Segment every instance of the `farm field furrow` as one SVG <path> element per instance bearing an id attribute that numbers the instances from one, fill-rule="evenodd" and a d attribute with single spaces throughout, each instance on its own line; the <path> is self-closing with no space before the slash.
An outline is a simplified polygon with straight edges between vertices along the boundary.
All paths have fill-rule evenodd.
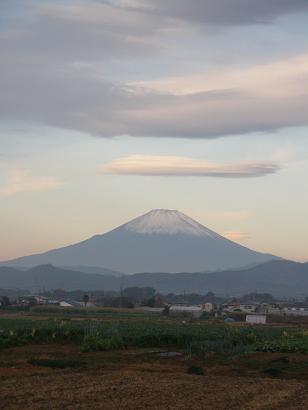
<path id="1" fill-rule="evenodd" d="M 305 327 L 232 325 L 212 321 L 167 319 L 154 315 L 141 315 L 120 311 L 105 312 L 102 318 L 72 317 L 59 309 L 56 316 L 46 315 L 17 314 L 0 316 L 0 396 L 1 408 L 14 409 L 28 408 L 33 409 L 158 409 L 168 409 L 253 410 L 304 409 L 308 398 L 308 334 Z"/>

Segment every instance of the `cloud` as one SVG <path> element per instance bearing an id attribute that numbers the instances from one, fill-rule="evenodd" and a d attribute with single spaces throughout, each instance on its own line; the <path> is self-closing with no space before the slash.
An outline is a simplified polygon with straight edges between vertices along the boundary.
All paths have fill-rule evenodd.
<path id="1" fill-rule="evenodd" d="M 152 0 L 132 0 L 126 3 L 133 7 L 145 9 L 150 13 L 174 18 L 207 25 L 234 25 L 257 24 L 263 24 L 268 23 L 280 16 L 287 14 L 308 11 L 308 5 L 306 0 L 259 0 L 255 1 L 243 0 Z"/>
<path id="2" fill-rule="evenodd" d="M 112 61 L 132 61 L 136 58 L 155 57 L 158 50 L 163 48 L 162 38 L 167 38 L 172 29 L 175 16 L 187 9 L 191 15 L 210 15 L 209 9 L 216 15 L 227 18 L 229 12 L 236 10 L 236 16 L 245 9 L 244 1 L 227 0 L 220 4 L 203 0 L 193 2 L 179 1 L 176 8 L 173 1 L 151 2 L 156 11 L 94 1 L 85 2 L 41 3 L 33 8 L 33 18 L 9 30 L 0 32 L 0 117 L 79 131 L 103 137 L 126 135 L 145 137 L 213 138 L 223 136 L 276 130 L 287 127 L 308 125 L 308 54 L 277 62 L 239 69 L 220 69 L 205 73 L 196 72 L 184 77 L 163 77 L 158 81 L 120 82 L 110 81 L 103 77 L 104 68 Z M 273 15 L 302 9 L 304 2 L 260 1 L 248 9 L 262 14 L 260 10 L 268 10 L 267 15 Z M 166 18 L 156 10 L 174 10 L 175 15 L 166 13 Z"/>
<path id="3" fill-rule="evenodd" d="M 8 27 L 9 24 L 14 23 L 18 23 L 26 18 L 31 12 L 33 7 L 36 0 L 22 0 L 24 1 L 16 0 L 0 0 L 0 21 L 1 25 L 0 28 L 0 32 L 4 28 Z"/>
<path id="4" fill-rule="evenodd" d="M 22 71 L 18 64 L 4 58 L 0 63 L 2 74 L 0 78 L 0 111 L 2 117 L 13 118 L 26 122 L 38 123 L 86 132 L 95 135 L 106 137 L 125 135 L 155 137 L 212 138 L 222 136 L 275 130 L 287 127 L 308 125 L 308 54 L 283 61 L 239 70 L 222 70 L 212 73 L 162 79 L 158 81 L 123 84 L 104 80 L 89 68 L 78 66 L 59 67 L 54 63 L 40 65 L 37 61 L 24 60 Z"/>
<path id="5" fill-rule="evenodd" d="M 223 236 L 229 239 L 234 241 L 241 240 L 250 239 L 251 237 L 250 233 L 241 231 L 225 231 L 224 233 L 223 231 Z"/>
<path id="6" fill-rule="evenodd" d="M 232 178 L 243 178 L 260 177 L 275 173 L 281 168 L 276 164 L 263 162 L 257 163 L 220 164 L 213 163 L 206 161 L 183 157 L 169 156 L 134 155 L 132 156 L 116 159 L 109 163 L 102 166 L 100 172 L 109 174 L 128 175 L 153 176 L 188 176 L 209 177 Z"/>
<path id="7" fill-rule="evenodd" d="M 14 170 L 9 173 L 6 183 L 0 187 L 0 196 L 5 197 L 13 196 L 19 194 L 24 193 L 43 192 L 57 189 L 62 188 L 63 182 L 53 177 L 46 177 L 34 176 L 30 173 L 26 171 L 20 170 Z"/>
<path id="8" fill-rule="evenodd" d="M 151 136 L 171 136 L 205 138 L 211 138 L 226 135 L 244 134 L 252 132 L 259 132 L 272 131 L 287 127 L 308 125 L 308 118 L 306 114 L 308 107 L 308 65 L 308 55 L 305 54 L 276 62 L 238 69 L 221 69 L 214 72 L 200 73 L 184 76 L 167 78 L 155 81 L 139 82 L 130 84 L 145 92 L 152 93 L 151 103 L 146 100 L 141 108 L 132 107 L 128 110 L 122 110 L 122 117 L 126 115 L 126 119 L 133 120 L 136 134 L 142 136 L 142 129 L 151 129 Z"/>
<path id="9" fill-rule="evenodd" d="M 159 28 L 158 18 L 105 3 L 99 3 L 95 1 L 81 2 L 74 4 L 64 1 L 63 4 L 48 2 L 31 6 L 32 18 L 24 21 L 23 24 L 15 25 L 0 35 L 0 39 L 5 40 L 0 43 L 1 51 L 3 56 L 14 56 L 14 54 L 26 59 L 30 55 L 34 56 L 41 63 L 49 61 L 64 63 L 69 62 L 103 61 L 107 58 L 115 58 L 123 60 L 140 56 L 146 56 L 153 53 L 156 47 L 153 37 Z"/>
<path id="10" fill-rule="evenodd" d="M 202 95 L 207 93 L 208 97 L 219 99 L 222 98 L 248 96 L 255 96 L 255 98 L 283 98 L 301 95 L 303 82 L 308 84 L 308 54 L 301 54 L 303 55 L 294 56 L 273 62 L 250 66 L 242 68 L 229 68 L 229 67 L 201 72 L 196 72 L 190 75 L 182 76 L 172 76 L 150 81 L 141 81 L 129 83 L 132 86 L 154 91 L 158 93 L 164 94 L 168 93 L 177 96 L 187 96 L 198 95 L 202 100 Z"/>

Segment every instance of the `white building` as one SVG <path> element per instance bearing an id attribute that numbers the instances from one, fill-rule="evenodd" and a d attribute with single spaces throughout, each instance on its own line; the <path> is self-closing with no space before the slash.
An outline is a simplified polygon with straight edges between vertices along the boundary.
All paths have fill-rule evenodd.
<path id="1" fill-rule="evenodd" d="M 252 324 L 266 324 L 266 315 L 262 315 L 254 314 L 256 315 L 249 314 L 251 315 L 246 315 L 246 322 Z"/>
<path id="2" fill-rule="evenodd" d="M 287 306 L 282 308 L 282 312 L 284 315 L 301 316 L 308 316 L 308 307 L 291 307 Z"/>
<path id="3" fill-rule="evenodd" d="M 169 310 L 169 314 L 172 315 L 183 315 L 192 316 L 197 318 L 201 316 L 203 312 L 203 309 L 202 305 L 189 305 L 175 304 L 170 306 Z"/>

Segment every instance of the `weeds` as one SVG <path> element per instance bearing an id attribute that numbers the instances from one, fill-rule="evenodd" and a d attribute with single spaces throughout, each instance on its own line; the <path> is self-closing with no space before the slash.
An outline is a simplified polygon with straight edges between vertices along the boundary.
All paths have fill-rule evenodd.
<path id="1" fill-rule="evenodd" d="M 276 367 L 271 367 L 266 369 L 262 372 L 265 374 L 273 377 L 277 377 L 281 376 L 282 372 L 282 370 Z"/>
<path id="2" fill-rule="evenodd" d="M 28 363 L 34 366 L 39 366 L 48 367 L 54 369 L 77 368 L 83 367 L 85 366 L 85 362 L 80 360 L 72 359 L 41 359 L 33 358 L 28 361 Z"/>
<path id="3" fill-rule="evenodd" d="M 200 375 L 204 375 L 204 371 L 203 367 L 199 366 L 192 365 L 194 366 L 190 366 L 187 370 L 188 375 L 189 374 Z"/>

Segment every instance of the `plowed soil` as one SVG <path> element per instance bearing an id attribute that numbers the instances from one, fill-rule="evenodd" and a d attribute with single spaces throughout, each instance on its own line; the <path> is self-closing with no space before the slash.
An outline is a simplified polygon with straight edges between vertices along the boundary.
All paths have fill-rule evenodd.
<path id="1" fill-rule="evenodd" d="M 195 362 L 182 356 L 170 357 L 160 357 L 156 352 L 142 351 L 131 351 L 88 353 L 80 353 L 77 346 L 66 346 L 51 345 L 47 346 L 31 346 L 8 349 L 0 352 L 0 409 L 76 409 L 133 410 L 153 409 L 157 410 L 172 409 L 186 410 L 197 409 L 222 410 L 240 410 L 308 409 L 308 374 L 298 375 L 294 378 L 287 375 L 278 378 L 268 377 L 263 374 L 246 369 L 244 365 L 238 362 L 233 365 L 212 365 L 207 367 L 205 362 L 200 363 L 204 369 L 204 375 L 187 374 L 188 367 Z M 29 364 L 29 359 L 34 358 L 66 358 L 84 360 L 86 365 L 79 369 L 53 369 Z M 260 355 L 246 360 L 253 360 L 257 363 L 268 360 L 273 361 L 274 355 L 264 357 Z M 299 360 L 307 360 L 302 356 Z"/>

